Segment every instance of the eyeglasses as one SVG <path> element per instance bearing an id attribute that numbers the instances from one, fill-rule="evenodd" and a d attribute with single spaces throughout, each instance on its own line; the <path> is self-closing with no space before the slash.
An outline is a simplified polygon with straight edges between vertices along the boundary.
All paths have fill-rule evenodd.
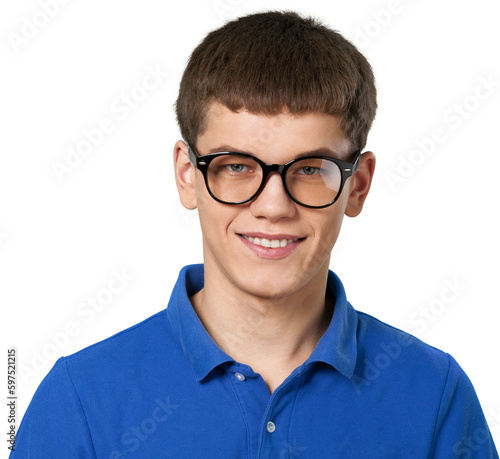
<path id="1" fill-rule="evenodd" d="M 283 165 L 275 164 L 267 164 L 252 155 L 233 152 L 220 152 L 199 156 L 195 149 L 188 144 L 189 159 L 203 174 L 207 189 L 212 198 L 221 203 L 232 205 L 244 204 L 258 196 L 265 186 L 268 176 L 273 172 L 279 173 L 288 196 L 299 205 L 309 208 L 323 208 L 332 205 L 340 196 L 346 180 L 356 172 L 359 165 L 361 150 L 355 151 L 353 163 L 326 156 L 310 156 L 297 158 Z"/>

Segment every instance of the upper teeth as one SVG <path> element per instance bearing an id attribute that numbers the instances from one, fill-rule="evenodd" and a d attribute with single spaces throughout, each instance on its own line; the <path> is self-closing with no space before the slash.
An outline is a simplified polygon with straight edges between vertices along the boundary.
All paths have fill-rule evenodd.
<path id="1" fill-rule="evenodd" d="M 258 245 L 260 245 L 267 248 L 271 248 L 286 247 L 287 245 L 292 243 L 296 241 L 297 240 L 287 239 L 280 239 L 282 240 L 274 239 L 270 240 L 265 238 L 261 238 L 245 236 L 243 235 L 244 238 L 248 240 L 252 243 Z"/>

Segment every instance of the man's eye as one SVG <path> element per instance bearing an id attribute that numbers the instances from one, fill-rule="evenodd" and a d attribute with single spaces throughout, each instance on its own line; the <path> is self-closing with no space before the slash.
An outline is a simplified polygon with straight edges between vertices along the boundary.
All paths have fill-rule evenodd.
<path id="1" fill-rule="evenodd" d="M 225 167 L 231 172 L 237 173 L 242 172 L 243 172 L 246 170 L 248 170 L 248 166 L 247 166 L 243 164 L 230 164 Z"/>
<path id="2" fill-rule="evenodd" d="M 318 173 L 320 169 L 316 167 L 306 166 L 302 167 L 298 170 L 299 175 L 300 174 L 307 175 L 314 175 Z"/>

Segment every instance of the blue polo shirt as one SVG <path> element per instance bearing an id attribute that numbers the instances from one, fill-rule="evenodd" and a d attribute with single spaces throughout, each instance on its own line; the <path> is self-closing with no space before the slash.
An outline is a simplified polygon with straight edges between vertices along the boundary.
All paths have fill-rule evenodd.
<path id="1" fill-rule="evenodd" d="M 320 458 L 498 458 L 486 421 L 470 381 L 453 358 L 407 334 L 353 308 L 347 301 L 342 284 L 333 272 L 329 272 L 327 294 L 336 303 L 331 323 L 308 359 L 300 366 L 270 395 L 263 378 L 245 364 L 235 361 L 215 344 L 199 320 L 188 298 L 203 287 L 203 265 L 192 265 L 182 270 L 166 309 L 130 328 L 67 357 L 60 358 L 38 388 L 22 421 L 11 458 L 110 458 Z M 244 325 L 234 333 L 245 333 Z"/>

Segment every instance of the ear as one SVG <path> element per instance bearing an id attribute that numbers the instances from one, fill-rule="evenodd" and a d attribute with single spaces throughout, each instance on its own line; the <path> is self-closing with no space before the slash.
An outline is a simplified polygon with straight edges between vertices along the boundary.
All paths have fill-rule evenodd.
<path id="1" fill-rule="evenodd" d="M 187 146 L 183 141 L 180 140 L 176 142 L 174 149 L 174 164 L 176 185 L 178 190 L 181 203 L 186 208 L 191 210 L 196 208 L 197 206 L 195 183 L 195 169 L 189 160 Z"/>
<path id="2" fill-rule="evenodd" d="M 362 154 L 357 172 L 351 177 L 350 189 L 346 207 L 345 214 L 350 217 L 356 217 L 362 210 L 366 198 L 370 189 L 374 173 L 376 163 L 374 154 L 370 151 Z"/>

